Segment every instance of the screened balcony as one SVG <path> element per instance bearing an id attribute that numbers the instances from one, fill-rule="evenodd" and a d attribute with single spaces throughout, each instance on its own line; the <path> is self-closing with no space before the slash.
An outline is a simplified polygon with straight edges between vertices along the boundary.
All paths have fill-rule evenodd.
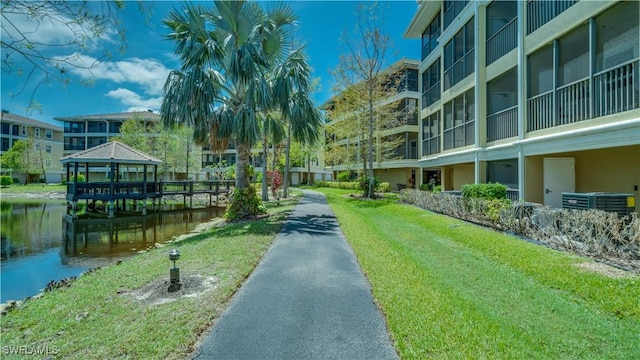
<path id="1" fill-rule="evenodd" d="M 516 48 L 517 44 L 517 2 L 511 1 L 494 1 L 487 7 L 487 32 L 486 61 L 487 65 L 492 63 L 512 50 Z"/>
<path id="2" fill-rule="evenodd" d="M 515 69 L 511 69 L 499 77 L 489 82 L 487 86 L 487 141 L 493 141 L 518 136 L 518 121 L 517 80 L 517 74 Z"/>
<path id="3" fill-rule="evenodd" d="M 527 3 L 527 35 L 530 34 L 572 6 L 580 0 L 529 0 Z"/>

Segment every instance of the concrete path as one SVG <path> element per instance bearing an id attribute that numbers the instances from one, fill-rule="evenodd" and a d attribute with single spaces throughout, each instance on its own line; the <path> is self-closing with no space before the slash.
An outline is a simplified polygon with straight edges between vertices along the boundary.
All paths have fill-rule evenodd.
<path id="1" fill-rule="evenodd" d="M 323 195 L 317 192 L 305 191 L 304 197 L 295 208 L 271 247 L 194 355 L 194 359 L 398 359 L 389 337 L 382 315 L 374 304 L 370 291 L 370 286 L 360 269 L 356 259 Z"/>

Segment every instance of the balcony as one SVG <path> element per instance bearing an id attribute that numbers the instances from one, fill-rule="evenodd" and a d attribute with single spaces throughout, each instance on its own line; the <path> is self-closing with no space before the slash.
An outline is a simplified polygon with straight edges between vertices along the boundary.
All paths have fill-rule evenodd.
<path id="1" fill-rule="evenodd" d="M 514 106 L 509 108 L 487 116 L 487 141 L 493 141 L 517 136 L 518 132 L 518 119 L 517 112 L 518 106 Z"/>
<path id="2" fill-rule="evenodd" d="M 435 154 L 440 153 L 440 136 L 436 136 L 423 141 L 422 146 L 422 156 L 426 156 Z"/>
<path id="3" fill-rule="evenodd" d="M 441 94 L 440 89 L 440 81 L 438 81 L 432 86 L 422 94 L 422 109 L 424 109 L 433 104 L 440 99 Z"/>
<path id="4" fill-rule="evenodd" d="M 512 50 L 516 48 L 517 44 L 517 18 L 513 18 L 510 22 L 503 27 L 490 37 L 487 41 L 486 54 L 487 58 L 486 60 L 488 65 L 492 63 Z"/>
<path id="5" fill-rule="evenodd" d="M 530 34 L 572 6 L 580 0 L 529 0 L 527 3 L 527 35 Z"/>
<path id="6" fill-rule="evenodd" d="M 528 99 L 528 131 L 534 131 L 560 125 L 568 124 L 639 108 L 640 104 L 639 95 L 639 60 L 636 59 L 620 66 L 597 73 L 593 76 L 593 89 L 590 88 L 590 81 L 589 77 L 577 81 L 559 88 Z"/>
<path id="7" fill-rule="evenodd" d="M 636 60 L 611 69 L 595 74 L 593 83 L 594 87 L 594 117 L 598 117 L 640 108 L 639 99 L 639 61 Z"/>
<path id="8" fill-rule="evenodd" d="M 449 68 L 444 71 L 445 87 L 445 91 L 451 87 L 459 82 L 467 76 L 474 72 L 474 49 L 470 49 L 465 55 L 460 58 Z"/>

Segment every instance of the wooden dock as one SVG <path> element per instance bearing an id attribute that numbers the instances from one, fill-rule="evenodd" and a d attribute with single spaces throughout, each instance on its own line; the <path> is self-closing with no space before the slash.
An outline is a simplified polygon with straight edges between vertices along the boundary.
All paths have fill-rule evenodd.
<path id="1" fill-rule="evenodd" d="M 218 180 L 214 181 L 160 181 L 156 182 L 132 181 L 102 182 L 88 182 L 68 183 L 66 199 L 70 206 L 71 215 L 75 217 L 78 201 L 86 200 L 88 206 L 90 201 L 101 201 L 108 205 L 109 214 L 112 218 L 116 210 L 120 209 L 124 210 L 127 200 L 138 201 L 143 201 L 143 215 L 146 214 L 146 200 L 152 200 L 155 209 L 156 202 L 160 203 L 163 197 L 179 195 L 183 197 L 184 206 L 188 197 L 190 201 L 189 207 L 192 207 L 192 196 L 199 194 L 209 195 L 209 205 L 212 206 L 214 198 L 221 194 L 227 194 L 231 191 L 235 180 Z"/>

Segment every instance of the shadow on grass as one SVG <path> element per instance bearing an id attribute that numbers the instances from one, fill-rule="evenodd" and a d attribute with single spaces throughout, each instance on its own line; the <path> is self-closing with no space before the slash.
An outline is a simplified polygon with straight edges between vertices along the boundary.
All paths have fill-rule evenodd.
<path id="1" fill-rule="evenodd" d="M 184 244 L 196 243 L 201 241 L 214 240 L 217 238 L 230 238 L 251 235 L 258 235 L 262 236 L 269 235 L 276 235 L 280 230 L 290 211 L 270 215 L 263 218 L 227 224 L 222 227 L 213 228 L 206 231 L 183 240 L 181 243 Z"/>

